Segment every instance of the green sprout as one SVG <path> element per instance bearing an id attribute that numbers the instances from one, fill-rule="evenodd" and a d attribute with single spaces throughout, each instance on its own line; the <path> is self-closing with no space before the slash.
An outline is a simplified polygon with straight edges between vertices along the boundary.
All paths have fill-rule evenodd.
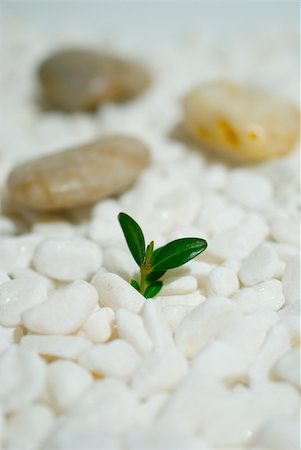
<path id="1" fill-rule="evenodd" d="M 207 248 L 207 243 L 204 239 L 198 238 L 183 238 L 172 241 L 161 247 L 154 249 L 154 241 L 151 241 L 146 247 L 144 235 L 140 227 L 135 220 L 125 213 L 121 212 L 118 216 L 119 221 L 129 249 L 133 257 L 140 269 L 140 283 L 134 279 L 129 280 L 131 285 L 146 298 L 152 298 L 159 293 L 162 287 L 163 283 L 161 279 L 167 270 L 173 269 L 186 263 L 200 254 Z"/>

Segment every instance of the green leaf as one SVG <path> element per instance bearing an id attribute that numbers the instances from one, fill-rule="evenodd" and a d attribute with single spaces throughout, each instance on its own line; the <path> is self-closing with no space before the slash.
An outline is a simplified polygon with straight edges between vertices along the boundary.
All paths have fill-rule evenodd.
<path id="1" fill-rule="evenodd" d="M 182 238 L 173 241 L 160 248 L 155 254 L 152 261 L 153 270 L 157 271 L 166 270 L 178 267 L 186 263 L 204 251 L 207 247 L 207 243 L 204 239 L 196 238 Z"/>
<path id="2" fill-rule="evenodd" d="M 132 279 L 130 281 L 131 286 L 135 288 L 138 292 L 140 292 L 140 288 L 139 284 L 136 280 Z"/>
<path id="3" fill-rule="evenodd" d="M 164 275 L 166 271 L 165 270 L 163 271 L 153 271 L 148 274 L 146 278 L 147 282 L 149 282 L 151 283 L 158 280 Z"/>
<path id="4" fill-rule="evenodd" d="M 160 291 L 162 287 L 163 284 L 162 281 L 156 281 L 148 286 L 145 291 L 144 293 L 144 297 L 148 299 L 148 298 L 152 298 L 157 295 Z"/>
<path id="5" fill-rule="evenodd" d="M 135 260 L 140 268 L 142 264 L 145 256 L 145 241 L 143 233 L 139 225 L 128 215 L 124 213 L 120 213 L 118 216 L 118 219 L 125 237 L 128 246 Z"/>

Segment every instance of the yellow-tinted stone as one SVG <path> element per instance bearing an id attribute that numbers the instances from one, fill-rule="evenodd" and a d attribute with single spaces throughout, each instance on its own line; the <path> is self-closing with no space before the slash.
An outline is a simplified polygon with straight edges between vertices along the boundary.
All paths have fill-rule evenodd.
<path id="1" fill-rule="evenodd" d="M 109 100 L 116 101 L 121 101 L 136 96 L 146 89 L 150 83 L 150 77 L 146 70 L 140 64 L 120 59 L 107 54 L 103 54 L 79 49 L 71 49 L 58 52 L 52 55 L 41 64 L 38 70 L 38 76 L 41 83 L 43 96 L 48 106 L 66 111 L 87 110 L 93 110 L 99 105 Z"/>
<path id="2" fill-rule="evenodd" d="M 133 184 L 141 171 L 149 162 L 149 152 L 145 145 L 137 139 L 125 136 L 110 136 L 96 141 L 87 145 L 81 146 L 54 154 L 29 161 L 13 169 L 8 179 L 8 190 L 10 197 L 19 204 L 38 211 L 64 210 L 91 204 L 106 197 L 120 194 Z"/>
<path id="3" fill-rule="evenodd" d="M 292 149 L 299 137 L 300 115 L 298 108 L 286 100 L 251 87 L 237 85 L 221 81 L 215 81 L 193 89 L 183 98 L 184 125 L 189 134 L 198 142 L 209 148 L 219 151 L 224 154 L 249 161 L 259 161 L 286 154 Z"/>

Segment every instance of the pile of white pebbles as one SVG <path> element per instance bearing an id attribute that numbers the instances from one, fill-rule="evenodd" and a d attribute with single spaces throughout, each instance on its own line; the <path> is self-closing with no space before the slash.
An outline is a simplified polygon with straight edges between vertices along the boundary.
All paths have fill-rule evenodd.
<path id="1" fill-rule="evenodd" d="M 36 65 L 48 52 L 71 40 L 72 29 L 55 36 L 34 29 L 31 24 L 7 23 L 2 45 L 0 190 L 4 185 L 6 174 L 13 165 L 29 157 L 61 150 L 107 133 L 122 132 L 139 137 L 151 148 L 153 161 L 134 187 L 116 199 L 109 199 L 96 204 L 89 215 L 87 210 L 78 211 L 68 220 L 59 215 L 40 216 L 29 226 L 22 221 L 0 215 L 0 440 L 5 450 L 174 450 L 257 449 L 299 450 L 300 346 L 299 166 L 296 151 L 284 158 L 253 166 L 233 165 L 188 148 L 186 144 L 171 137 L 173 130 L 181 120 L 179 100 L 193 84 L 216 77 L 256 83 L 297 101 L 299 71 L 295 71 L 296 41 L 290 34 L 280 42 L 272 38 L 221 49 L 205 37 L 181 43 L 171 51 L 167 46 L 143 49 L 124 39 L 110 46 L 118 53 L 142 58 L 153 74 L 153 86 L 144 96 L 124 105 L 108 104 L 93 115 L 41 112 L 35 100 L 36 84 L 34 73 Z M 157 246 L 177 237 L 192 236 L 206 238 L 209 248 L 196 259 L 168 273 L 161 294 L 153 300 L 146 300 L 126 282 L 138 270 L 127 248 L 117 220 L 120 210 L 129 213 L 140 223 L 148 241 L 154 239 Z M 101 45 L 96 36 L 94 41 L 72 30 L 83 45 Z"/>

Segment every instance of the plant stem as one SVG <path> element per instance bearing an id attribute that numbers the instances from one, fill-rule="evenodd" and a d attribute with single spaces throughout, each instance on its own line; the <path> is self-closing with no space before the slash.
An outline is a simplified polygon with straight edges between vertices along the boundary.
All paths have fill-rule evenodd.
<path id="1" fill-rule="evenodd" d="M 147 272 L 145 272 L 145 271 L 141 269 L 140 272 L 141 276 L 140 281 L 140 292 L 143 296 L 146 288 L 146 282 Z"/>
<path id="2" fill-rule="evenodd" d="M 147 276 L 151 271 L 152 267 L 151 266 L 151 258 L 153 253 L 154 245 L 154 241 L 151 241 L 151 242 L 147 247 L 144 260 L 140 268 L 140 292 L 143 296 L 148 283 L 146 281 Z"/>

